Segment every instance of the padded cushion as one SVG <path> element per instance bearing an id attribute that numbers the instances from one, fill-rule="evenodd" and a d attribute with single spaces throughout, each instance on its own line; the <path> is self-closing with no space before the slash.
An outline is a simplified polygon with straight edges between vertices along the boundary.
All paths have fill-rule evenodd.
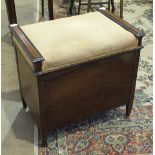
<path id="1" fill-rule="evenodd" d="M 52 21 L 43 22 L 25 26 L 21 27 L 24 32 L 34 45 L 40 52 L 45 59 L 42 66 L 42 72 L 46 72 L 77 64 L 80 63 L 116 53 L 137 46 L 138 42 L 137 38 L 131 33 L 126 30 L 99 12 L 97 11 L 95 12 L 87 13 L 87 14 L 70 17 L 59 19 Z"/>

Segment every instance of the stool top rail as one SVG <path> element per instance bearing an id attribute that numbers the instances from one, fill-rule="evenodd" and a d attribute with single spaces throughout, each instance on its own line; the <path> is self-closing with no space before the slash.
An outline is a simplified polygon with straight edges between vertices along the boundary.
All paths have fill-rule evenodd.
<path id="1" fill-rule="evenodd" d="M 20 27 L 19 26 L 18 24 L 13 24 L 9 26 L 9 28 L 11 32 L 12 36 L 16 38 L 22 48 L 24 49 L 25 53 L 32 63 L 33 63 L 35 72 L 40 72 L 41 70 L 42 61 L 44 61 L 44 58 L 36 48 L 33 44 L 27 37 Z"/>
<path id="2" fill-rule="evenodd" d="M 116 15 L 107 10 L 102 10 L 98 9 L 98 11 L 112 20 L 121 26 L 125 29 L 134 34 L 139 40 L 139 45 L 141 45 L 141 41 L 143 36 L 145 35 L 144 32 L 138 29 L 132 25 L 130 24 L 126 21 L 120 18 Z"/>

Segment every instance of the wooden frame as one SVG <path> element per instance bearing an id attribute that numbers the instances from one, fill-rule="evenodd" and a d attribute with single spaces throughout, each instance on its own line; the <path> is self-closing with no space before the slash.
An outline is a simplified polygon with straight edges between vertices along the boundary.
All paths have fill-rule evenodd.
<path id="1" fill-rule="evenodd" d="M 98 10 L 103 14 L 117 23 L 127 30 L 134 34 L 138 38 L 139 42 L 137 47 L 122 52 L 97 59 L 51 72 L 43 73 L 41 69 L 42 63 L 44 59 L 40 53 L 26 36 L 19 26 L 14 24 L 9 27 L 12 34 L 17 56 L 17 62 L 19 77 L 22 98 L 24 107 L 28 105 L 34 120 L 40 129 L 40 133 L 42 145 L 46 145 L 46 134 L 51 130 L 62 127 L 67 124 L 80 121 L 99 112 L 102 112 L 122 105 L 126 105 L 126 116 L 129 116 L 132 108 L 135 88 L 140 50 L 142 48 L 141 44 L 142 38 L 144 34 L 140 31 L 125 21 L 119 18 L 107 10 L 103 11 Z"/>

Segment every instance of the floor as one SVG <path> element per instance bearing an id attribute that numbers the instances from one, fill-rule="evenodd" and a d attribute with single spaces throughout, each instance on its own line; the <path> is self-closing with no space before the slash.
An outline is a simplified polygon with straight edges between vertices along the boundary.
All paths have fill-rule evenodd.
<path id="1" fill-rule="evenodd" d="M 29 114 L 29 111 L 22 108 L 22 103 L 21 101 L 19 88 L 17 72 L 15 57 L 15 53 L 13 48 L 8 27 L 8 21 L 6 12 L 5 1 L 3 0 L 1 1 L 2 25 L 2 31 L 1 35 L 2 41 L 2 58 L 3 58 L 1 63 L 2 75 L 2 105 L 1 109 L 2 123 L 2 140 L 1 138 L 2 146 L 2 154 L 5 155 L 34 155 L 34 125 L 31 118 Z M 18 18 L 18 22 L 21 26 L 22 25 L 30 23 L 33 23 L 38 20 L 39 13 L 38 10 L 38 1 L 36 0 L 15 0 Z"/>

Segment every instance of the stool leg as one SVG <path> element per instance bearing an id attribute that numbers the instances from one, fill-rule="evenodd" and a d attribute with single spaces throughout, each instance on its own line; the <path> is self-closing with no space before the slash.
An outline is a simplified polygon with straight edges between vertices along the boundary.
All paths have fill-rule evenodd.
<path id="1" fill-rule="evenodd" d="M 44 148 L 45 147 L 47 143 L 46 140 L 46 136 L 42 136 L 41 134 L 41 144 Z"/>
<path id="2" fill-rule="evenodd" d="M 112 11 L 114 14 L 115 11 L 114 0 L 111 0 Z"/>
<path id="3" fill-rule="evenodd" d="M 135 52 L 134 61 L 133 70 L 131 80 L 131 86 L 129 101 L 126 105 L 126 117 L 129 117 L 133 106 L 134 95 L 136 83 L 137 75 L 139 60 L 140 54 L 140 50 L 138 50 Z"/>
<path id="4" fill-rule="evenodd" d="M 46 139 L 47 141 L 46 136 L 46 132 L 42 131 L 44 130 L 39 129 L 39 133 L 41 142 L 41 146 L 44 147 L 46 147 L 47 142 Z"/>
<path id="5" fill-rule="evenodd" d="M 120 0 L 120 18 L 123 18 L 123 0 Z"/>
<path id="6" fill-rule="evenodd" d="M 79 14 L 80 14 L 81 4 L 81 0 L 79 0 L 78 13 Z"/>
<path id="7" fill-rule="evenodd" d="M 23 97 L 22 98 L 23 107 L 26 108 L 27 106 L 27 105 Z"/>
<path id="8" fill-rule="evenodd" d="M 88 0 L 88 3 L 87 12 L 90 12 L 91 6 L 91 0 Z"/>
<path id="9" fill-rule="evenodd" d="M 126 117 L 129 117 L 132 109 L 133 104 L 127 104 L 126 107 Z"/>

